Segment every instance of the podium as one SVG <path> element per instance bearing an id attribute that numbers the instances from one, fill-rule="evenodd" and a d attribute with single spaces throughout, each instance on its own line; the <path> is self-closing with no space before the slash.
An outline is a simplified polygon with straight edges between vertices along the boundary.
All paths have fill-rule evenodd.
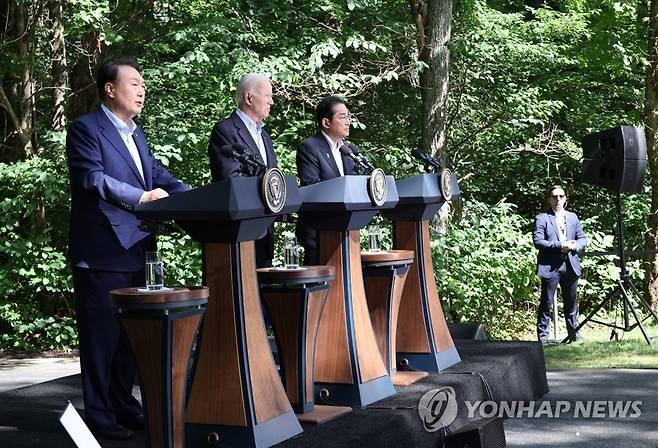
<path id="1" fill-rule="evenodd" d="M 130 341 L 139 368 L 142 396 L 148 429 L 147 446 L 151 448 L 184 448 L 183 428 L 185 391 L 187 378 L 186 373 L 195 336 L 204 312 L 203 306 L 207 303 L 208 287 L 178 287 L 153 291 L 143 291 L 138 288 L 129 288 L 117 289 L 110 292 L 111 298 L 118 310 L 120 321 Z"/>
<path id="2" fill-rule="evenodd" d="M 426 173 L 396 181 L 399 201 L 395 208 L 383 211 L 382 214 L 393 222 L 393 248 L 400 250 L 412 250 L 415 255 L 403 289 L 398 318 L 397 343 L 397 358 L 398 366 L 424 371 L 439 372 L 462 361 L 449 332 L 436 287 L 430 248 L 429 221 L 445 202 L 442 192 L 439 174 Z M 452 177 L 453 189 L 451 199 L 456 199 L 460 194 L 456 178 L 453 172 Z"/>
<path id="3" fill-rule="evenodd" d="M 275 333 L 280 361 L 280 368 L 287 394 L 300 422 L 317 424 L 322 423 L 352 411 L 351 407 L 315 406 L 313 377 L 317 330 L 329 287 L 335 276 L 334 268 L 327 266 L 305 266 L 297 269 L 263 268 L 258 270 L 262 296 Z"/>
<path id="4" fill-rule="evenodd" d="M 402 293 L 407 274 L 414 259 L 413 252 L 406 250 L 377 251 L 375 252 L 362 252 L 361 255 L 365 289 L 370 317 L 381 354 L 394 386 L 407 386 L 427 376 L 428 372 L 397 371 L 396 342 L 398 315 Z"/>
<path id="5" fill-rule="evenodd" d="M 385 176 L 386 190 L 380 206 L 375 206 L 369 194 L 370 176 L 344 176 L 307 186 L 300 189 L 303 204 L 300 209 L 300 217 L 306 226 L 319 230 L 318 252 L 320 264 L 334 267 L 336 277 L 329 290 L 319 324 L 315 357 L 315 403 L 342 405 L 366 405 L 395 394 L 395 390 L 389 377 L 377 344 L 367 307 L 361 266 L 359 230 L 367 225 L 380 210 L 393 207 L 397 202 L 398 198 L 393 176 Z"/>
<path id="6" fill-rule="evenodd" d="M 266 336 L 256 272 L 254 240 L 264 235 L 268 227 L 278 216 L 296 211 L 302 203 L 294 176 L 281 176 L 276 182 L 263 184 L 261 178 L 236 177 L 141 205 L 134 210 L 139 219 L 174 220 L 203 247 L 203 276 L 210 293 L 194 365 L 185 421 L 185 436 L 188 446 L 221 446 L 268 447 L 301 433 L 302 429 L 291 407 L 276 369 Z M 263 195 L 279 194 L 280 207 L 276 214 L 267 209 Z"/>

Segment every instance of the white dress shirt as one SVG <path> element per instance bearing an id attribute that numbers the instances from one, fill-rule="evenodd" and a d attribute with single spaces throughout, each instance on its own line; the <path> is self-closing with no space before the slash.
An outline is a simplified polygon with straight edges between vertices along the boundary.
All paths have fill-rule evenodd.
<path id="1" fill-rule="evenodd" d="M 253 139 L 258 149 L 263 161 L 266 165 L 268 164 L 267 155 L 265 147 L 262 136 L 263 123 L 258 124 L 255 122 L 247 115 L 241 110 L 237 108 L 236 112 L 238 116 L 242 120 Z"/>
<path id="2" fill-rule="evenodd" d="M 117 130 L 128 150 L 138 170 L 143 181 L 145 181 L 144 177 L 143 168 L 140 156 L 134 140 L 133 135 L 137 127 L 133 120 L 131 118 L 128 123 L 125 123 L 103 104 L 101 104 L 101 108 L 113 124 Z"/>
<path id="3" fill-rule="evenodd" d="M 322 134 L 327 141 L 329 145 L 331 153 L 338 168 L 340 176 L 344 176 L 344 171 L 342 157 L 340 150 L 340 148 L 343 144 L 342 140 L 337 141 L 339 142 L 335 142 L 322 130 Z"/>

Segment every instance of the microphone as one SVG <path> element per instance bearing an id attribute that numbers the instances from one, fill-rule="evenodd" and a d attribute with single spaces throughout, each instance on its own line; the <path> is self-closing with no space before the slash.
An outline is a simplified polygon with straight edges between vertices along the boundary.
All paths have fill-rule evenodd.
<path id="1" fill-rule="evenodd" d="M 427 153 L 418 148 L 416 148 L 411 151 L 411 155 L 423 162 L 426 166 L 438 169 L 440 170 L 443 169 L 443 164 L 439 160 Z"/>
<path id="2" fill-rule="evenodd" d="M 221 147 L 219 151 L 224 155 L 237 161 L 245 167 L 248 167 L 251 175 L 256 175 L 252 172 L 256 171 L 256 174 L 266 166 L 259 160 L 254 157 L 253 154 L 248 153 L 243 146 L 236 144 L 230 146 L 228 145 Z"/>
<path id="3" fill-rule="evenodd" d="M 355 162 L 357 166 L 363 169 L 366 174 L 370 174 L 375 168 L 368 159 L 364 155 L 360 154 L 360 150 L 356 147 L 352 145 L 348 144 L 343 144 L 340 148 L 340 152 L 351 158 Z"/>
<path id="4" fill-rule="evenodd" d="M 266 164 L 258 157 L 258 155 L 250 151 L 247 151 L 245 147 L 236 143 L 231 146 L 237 153 L 242 155 L 246 157 L 251 165 L 258 168 L 257 174 L 264 172 L 267 168 Z"/>

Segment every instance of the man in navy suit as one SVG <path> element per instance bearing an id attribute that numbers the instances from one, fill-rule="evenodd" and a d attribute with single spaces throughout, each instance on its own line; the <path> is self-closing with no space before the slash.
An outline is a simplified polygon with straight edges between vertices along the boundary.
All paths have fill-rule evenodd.
<path id="1" fill-rule="evenodd" d="M 239 162 L 221 152 L 221 148 L 225 146 L 240 145 L 246 153 L 250 153 L 257 159 L 269 168 L 276 167 L 277 162 L 271 137 L 264 128 L 264 121 L 269 115 L 273 103 L 272 85 L 269 79 L 264 74 L 250 73 L 240 79 L 236 93 L 237 109 L 228 118 L 218 121 L 212 130 L 208 150 L 212 179 L 214 183 L 234 176 L 244 175 Z M 270 226 L 265 236 L 256 241 L 255 246 L 257 267 L 271 267 L 274 251 L 273 226 Z"/>
<path id="2" fill-rule="evenodd" d="M 346 101 L 339 97 L 329 96 L 320 101 L 316 108 L 316 121 L 319 132 L 304 140 L 299 146 L 296 156 L 297 171 L 301 186 L 308 185 L 346 175 L 354 175 L 355 162 L 348 156 L 342 153 L 340 149 L 344 144 L 344 139 L 349 136 L 351 116 Z M 304 226 L 303 222 L 298 222 L 296 233 L 305 250 L 305 264 L 314 265 L 319 263 L 319 255 L 317 247 L 317 231 Z"/>
<path id="3" fill-rule="evenodd" d="M 537 274 L 541 279 L 541 287 L 540 304 L 538 309 L 537 330 L 538 339 L 542 342 L 548 341 L 551 309 L 558 283 L 560 285 L 564 303 L 564 311 L 568 335 L 571 341 L 581 339 L 580 335 L 576 334 L 578 305 L 577 298 L 577 284 L 581 271 L 578 253 L 586 246 L 587 241 L 580 222 L 576 214 L 565 210 L 566 196 L 564 189 L 558 185 L 553 185 L 548 188 L 549 200 L 551 208 L 535 218 L 533 234 L 533 240 L 535 247 L 539 250 L 537 260 Z"/>
<path id="4" fill-rule="evenodd" d="M 139 403 L 131 394 L 136 371 L 128 341 L 122 333 L 109 294 L 111 289 L 145 286 L 145 251 L 155 249 L 155 237 L 138 229 L 138 221 L 131 211 L 140 203 L 156 200 L 177 192 L 188 190 L 188 186 L 175 179 L 152 155 L 143 133 L 132 119 L 141 112 L 145 98 L 145 86 L 137 64 L 133 59 L 122 57 L 105 62 L 98 71 L 97 84 L 102 104 L 98 111 L 78 118 L 71 125 L 67 133 L 66 148 L 70 179 L 71 201 L 69 257 L 73 270 L 82 382 L 86 422 L 97 436 L 113 439 L 127 439 L 132 437 L 132 429 L 143 429 L 143 414 Z"/>

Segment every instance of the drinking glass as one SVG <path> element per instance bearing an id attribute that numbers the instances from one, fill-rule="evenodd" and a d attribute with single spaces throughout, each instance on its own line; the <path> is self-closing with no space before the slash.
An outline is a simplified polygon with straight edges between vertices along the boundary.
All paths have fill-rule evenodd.
<path id="1" fill-rule="evenodd" d="M 286 269 L 295 269 L 299 268 L 299 247 L 295 239 L 291 237 L 287 237 L 284 242 L 284 264 Z"/>
<path id="2" fill-rule="evenodd" d="M 377 252 L 381 251 L 381 230 L 378 225 L 371 225 L 368 230 L 368 252 Z"/>
<path id="3" fill-rule="evenodd" d="M 157 251 L 146 252 L 146 286 L 148 290 L 159 290 L 163 288 L 163 264 Z"/>

